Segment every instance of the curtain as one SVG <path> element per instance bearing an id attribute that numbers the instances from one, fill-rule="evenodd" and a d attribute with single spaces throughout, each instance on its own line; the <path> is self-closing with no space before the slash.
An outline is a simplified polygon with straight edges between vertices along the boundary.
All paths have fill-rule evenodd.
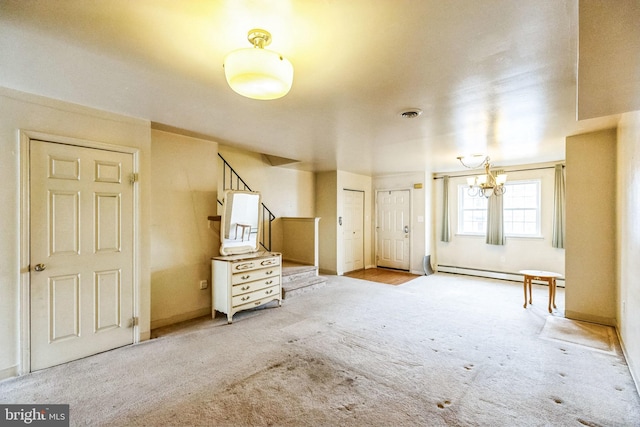
<path id="1" fill-rule="evenodd" d="M 503 196 L 495 196 L 493 195 L 489 197 L 487 207 L 487 222 L 486 243 L 494 245 L 504 245 L 506 241 L 504 232 L 503 217 Z M 495 171 L 496 175 L 504 172 L 502 171 Z"/>
<path id="2" fill-rule="evenodd" d="M 450 232 L 449 209 L 449 176 L 443 176 L 443 219 L 442 226 L 441 241 L 446 242 L 450 242 Z"/>
<path id="3" fill-rule="evenodd" d="M 554 203 L 553 224 L 552 243 L 552 247 L 557 248 L 564 248 L 565 230 L 565 223 L 566 219 L 565 214 L 565 186 L 564 167 L 560 164 L 555 165 Z"/>

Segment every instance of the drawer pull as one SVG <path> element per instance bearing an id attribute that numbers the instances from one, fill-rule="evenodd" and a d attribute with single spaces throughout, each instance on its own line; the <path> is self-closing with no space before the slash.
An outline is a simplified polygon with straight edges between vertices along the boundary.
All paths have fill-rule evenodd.
<path id="1" fill-rule="evenodd" d="M 273 274 L 273 270 L 271 270 L 264 273 L 267 275 L 271 275 Z"/>
<path id="2" fill-rule="evenodd" d="M 270 281 L 266 281 L 265 284 L 269 285 L 273 283 L 273 280 L 268 280 Z"/>
<path id="3" fill-rule="evenodd" d="M 245 286 L 241 287 L 242 292 L 243 291 L 251 289 L 250 288 L 250 286 Z"/>
<path id="4" fill-rule="evenodd" d="M 235 268 L 237 270 L 241 270 L 239 271 L 250 269 L 253 267 L 253 263 L 249 262 L 250 263 L 245 263 L 236 265 Z"/>
<path id="5" fill-rule="evenodd" d="M 273 259 L 268 259 L 270 260 L 265 260 L 261 262 L 261 265 L 266 266 L 270 265 L 274 265 L 277 264 L 277 260 Z"/>
<path id="6" fill-rule="evenodd" d="M 241 297 L 241 301 L 245 301 L 251 298 L 249 297 L 251 296 L 244 296 L 246 297 Z"/>
<path id="7" fill-rule="evenodd" d="M 261 304 L 261 301 L 258 301 L 254 303 L 256 307 L 257 306 Z"/>
<path id="8" fill-rule="evenodd" d="M 273 293 L 273 289 L 265 291 L 265 294 L 268 295 L 272 293 Z"/>
<path id="9" fill-rule="evenodd" d="M 250 278 L 252 276 L 248 275 L 245 275 L 241 276 L 241 278 L 242 280 L 246 280 Z"/>

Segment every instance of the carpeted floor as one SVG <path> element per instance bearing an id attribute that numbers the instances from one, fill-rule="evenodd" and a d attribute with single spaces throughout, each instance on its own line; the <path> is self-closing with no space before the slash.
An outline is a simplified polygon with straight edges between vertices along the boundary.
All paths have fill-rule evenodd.
<path id="1" fill-rule="evenodd" d="M 154 339 L 20 377 L 0 382 L 0 401 L 4 403 L 70 403 L 72 425 L 147 426 L 530 426 L 640 426 L 640 400 L 615 335 L 585 329 L 561 317 L 565 290 L 557 289 L 558 312 L 551 316 L 546 310 L 547 288 L 534 284 L 534 306 L 522 308 L 522 283 L 482 279 L 444 274 L 419 277 L 404 285 L 391 286 L 345 277 L 330 276 L 326 286 L 284 301 L 283 306 L 238 313 L 230 326 L 223 317 L 204 318 L 154 331 Z M 614 343 L 610 352 L 602 342 Z"/>

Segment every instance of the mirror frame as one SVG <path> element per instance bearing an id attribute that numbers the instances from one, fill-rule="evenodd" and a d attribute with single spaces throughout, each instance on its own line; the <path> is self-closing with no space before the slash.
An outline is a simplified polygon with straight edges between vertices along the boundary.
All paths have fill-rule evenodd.
<path id="1" fill-rule="evenodd" d="M 231 255 L 251 253 L 259 251 L 259 238 L 262 227 L 262 223 L 261 194 L 258 192 L 235 190 L 226 190 L 224 194 L 223 205 L 222 204 L 223 210 L 221 217 L 220 238 L 221 242 L 220 247 L 220 255 Z M 233 217 L 231 211 L 233 208 L 233 204 L 232 200 L 235 195 L 240 195 L 243 194 L 257 196 L 257 202 L 256 206 L 257 212 L 257 228 L 255 241 L 255 245 L 250 244 L 234 246 L 225 245 L 225 236 L 232 231 L 227 229 L 231 226 L 227 222 Z M 252 233 L 250 233 L 250 239 Z"/>

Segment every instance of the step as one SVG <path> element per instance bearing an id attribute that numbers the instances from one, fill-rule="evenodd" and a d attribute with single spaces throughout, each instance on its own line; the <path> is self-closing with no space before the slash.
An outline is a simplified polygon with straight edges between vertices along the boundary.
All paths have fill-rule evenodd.
<path id="1" fill-rule="evenodd" d="M 283 262 L 282 277 L 282 285 L 283 299 L 297 295 L 322 286 L 327 282 L 327 278 L 318 275 L 316 266 L 311 265 L 304 265 L 285 261 Z"/>

